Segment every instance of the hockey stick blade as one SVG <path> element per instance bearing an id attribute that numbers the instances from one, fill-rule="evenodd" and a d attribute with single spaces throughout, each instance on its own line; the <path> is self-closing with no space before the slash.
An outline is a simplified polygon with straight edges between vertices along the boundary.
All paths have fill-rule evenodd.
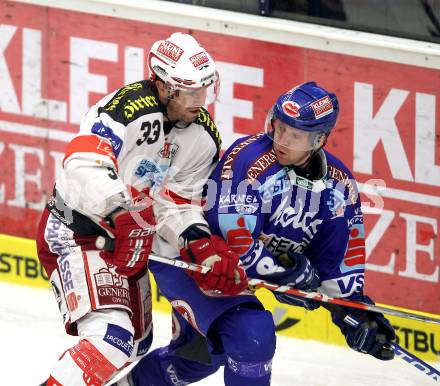
<path id="1" fill-rule="evenodd" d="M 366 303 L 353 301 L 340 298 L 333 298 L 319 292 L 315 292 L 303 291 L 290 286 L 273 284 L 263 280 L 250 278 L 248 281 L 250 287 L 267 289 L 273 292 L 287 293 L 295 296 L 319 301 L 323 303 L 328 303 L 337 304 L 341 306 L 361 309 L 409 319 L 432 323 L 436 324 L 440 324 L 440 318 L 435 318 L 427 316 L 377 305 L 371 305 Z M 188 263 L 181 260 L 157 255 L 155 254 L 150 254 L 149 259 L 158 262 L 202 273 L 208 273 L 209 267 L 204 266 L 192 263 Z M 102 236 L 98 236 L 95 243 L 96 247 L 101 250 L 113 250 L 113 240 Z"/>

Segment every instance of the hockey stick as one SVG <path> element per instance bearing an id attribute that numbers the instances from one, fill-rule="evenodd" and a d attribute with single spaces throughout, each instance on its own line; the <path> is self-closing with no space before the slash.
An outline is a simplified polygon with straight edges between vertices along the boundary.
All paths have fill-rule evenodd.
<path id="1" fill-rule="evenodd" d="M 439 371 L 430 365 L 408 351 L 395 342 L 391 342 L 390 345 L 396 356 L 407 362 L 430 377 L 433 381 L 440 382 L 440 371 Z M 360 322 L 356 317 L 349 313 L 342 307 L 338 305 L 326 303 L 321 305 L 331 312 L 336 314 L 347 324 L 355 328 L 359 326 Z"/>
<path id="2" fill-rule="evenodd" d="M 332 298 L 320 292 L 306 291 L 300 290 L 287 285 L 281 285 L 270 283 L 260 279 L 249 279 L 248 281 L 250 286 L 254 286 L 258 288 L 264 288 L 272 291 L 290 294 L 299 297 L 318 301 L 324 303 L 336 304 L 341 306 L 355 308 L 367 311 L 371 311 L 404 318 L 437 324 L 440 324 L 440 318 L 431 317 L 423 315 L 416 314 L 409 311 L 405 311 L 378 305 L 372 305 L 367 303 L 339 298 Z"/>
<path id="3" fill-rule="evenodd" d="M 347 312 L 340 306 L 356 308 L 369 311 L 386 313 L 392 315 L 440 324 L 440 320 L 389 308 L 381 306 L 371 305 L 366 303 L 350 301 L 336 298 L 331 298 L 323 294 L 316 292 L 301 291 L 291 287 L 272 284 L 259 279 L 248 279 L 250 287 L 265 288 L 271 291 L 287 293 L 304 298 L 309 298 L 320 301 L 323 307 L 332 312 L 337 312 L 347 324 L 357 328 L 359 321 Z M 390 345 L 396 356 L 397 356 L 428 376 L 436 382 L 440 382 L 440 372 L 433 367 L 402 347 L 393 341 Z M 204 273 L 208 272 L 210 268 L 200 265 L 155 255 L 150 255 L 150 259 L 156 261 L 182 268 Z"/>
<path id="4" fill-rule="evenodd" d="M 440 324 L 440 318 L 436 318 L 428 316 L 416 314 L 409 311 L 404 311 L 377 305 L 372 305 L 367 303 L 339 298 L 333 298 L 319 292 L 305 291 L 286 285 L 273 284 L 261 279 L 254 279 L 250 278 L 248 280 L 250 288 L 264 288 L 274 292 L 278 292 L 318 301 L 322 303 L 327 303 L 336 304 L 341 306 L 355 308 L 367 311 L 371 311 L 404 318 L 437 324 Z M 209 267 L 183 261 L 154 254 L 150 254 L 149 259 L 155 261 L 185 269 L 207 274 Z M 105 237 L 98 236 L 95 243 L 96 247 L 101 250 L 113 250 L 113 240 Z"/>
<path id="5" fill-rule="evenodd" d="M 188 263 L 184 261 L 167 257 L 161 256 L 151 253 L 149 254 L 149 260 L 151 260 L 169 265 L 172 265 L 176 267 L 186 269 L 204 274 L 210 271 L 209 267 L 196 264 L 192 263 Z M 103 250 L 112 251 L 114 248 L 114 242 L 112 239 L 101 236 L 98 236 L 95 241 L 95 245 L 99 250 Z"/>
<path id="6" fill-rule="evenodd" d="M 249 279 L 249 286 L 256 288 L 265 288 L 273 292 L 279 292 L 291 294 L 300 297 L 316 300 L 322 303 L 323 307 L 339 313 L 344 313 L 343 318 L 346 323 L 355 327 L 359 324 L 356 318 L 344 311 L 341 306 L 356 308 L 369 311 L 386 313 L 392 315 L 440 324 L 440 319 L 424 317 L 414 314 L 380 306 L 375 306 L 365 303 L 351 301 L 335 298 L 331 298 L 318 292 L 310 292 L 298 290 L 290 286 L 273 284 L 259 279 Z M 396 343 L 391 344 L 396 355 L 427 375 L 435 381 L 440 382 L 440 372 Z M 149 259 L 169 265 L 202 273 L 207 273 L 211 268 L 204 266 L 154 254 L 150 254 Z M 113 250 L 113 240 L 99 236 L 96 240 L 95 244 L 98 249 L 103 250 Z"/>

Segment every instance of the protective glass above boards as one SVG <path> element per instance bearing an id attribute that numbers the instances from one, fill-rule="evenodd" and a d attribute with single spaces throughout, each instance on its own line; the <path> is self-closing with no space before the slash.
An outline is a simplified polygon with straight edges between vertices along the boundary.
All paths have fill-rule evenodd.
<path id="1" fill-rule="evenodd" d="M 293 20 L 337 27 L 347 29 L 400 37 L 429 42 L 440 43 L 440 0 L 344 0 L 166 0 L 170 1 L 252 14 Z"/>

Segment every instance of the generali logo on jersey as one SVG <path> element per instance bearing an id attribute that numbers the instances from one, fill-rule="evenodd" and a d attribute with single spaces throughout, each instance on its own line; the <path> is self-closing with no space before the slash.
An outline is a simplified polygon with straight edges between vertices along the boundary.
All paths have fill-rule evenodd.
<path id="1" fill-rule="evenodd" d="M 162 41 L 158 48 L 158 52 L 175 62 L 177 62 L 183 53 L 185 51 L 173 43 L 166 41 Z"/>

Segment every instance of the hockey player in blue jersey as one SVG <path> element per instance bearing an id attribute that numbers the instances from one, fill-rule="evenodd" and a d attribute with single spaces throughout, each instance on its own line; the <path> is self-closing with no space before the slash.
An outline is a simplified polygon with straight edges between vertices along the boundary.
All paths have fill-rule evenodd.
<path id="1" fill-rule="evenodd" d="M 249 278 L 260 278 L 279 284 L 288 284 L 301 289 L 319 290 L 330 296 L 372 302 L 363 292 L 365 255 L 364 231 L 360 200 L 353 176 L 343 163 L 323 148 L 336 123 L 339 107 L 336 95 L 328 92 L 312 81 L 298 86 L 281 95 L 268 113 L 264 133 L 239 139 L 227 150 L 211 176 L 206 191 L 206 216 L 212 233 L 226 240 L 231 250 L 239 255 Z M 197 284 L 203 275 L 154 262 L 149 263 L 161 291 L 173 304 L 173 338 L 169 345 L 155 350 L 142 359 L 117 385 L 185 385 L 201 380 L 224 366 L 224 383 L 229 386 L 247 385 L 260 386 L 270 385 L 271 363 L 275 350 L 275 331 L 272 317 L 252 293 L 247 290 L 236 296 L 223 296 L 215 292 L 201 290 Z M 357 328 L 346 325 L 340 314 L 332 314 L 333 322 L 340 328 L 349 346 L 355 350 L 383 360 L 393 359 L 394 354 L 389 344 L 395 337 L 393 327 L 381 314 L 352 309 L 348 311 L 361 321 Z M 317 302 L 283 294 L 275 294 L 280 302 L 312 310 L 320 306 Z M 184 260 L 192 261 L 191 249 L 201 246 L 190 244 L 179 253 Z M 156 253 L 165 253 L 159 247 L 157 242 Z"/>

